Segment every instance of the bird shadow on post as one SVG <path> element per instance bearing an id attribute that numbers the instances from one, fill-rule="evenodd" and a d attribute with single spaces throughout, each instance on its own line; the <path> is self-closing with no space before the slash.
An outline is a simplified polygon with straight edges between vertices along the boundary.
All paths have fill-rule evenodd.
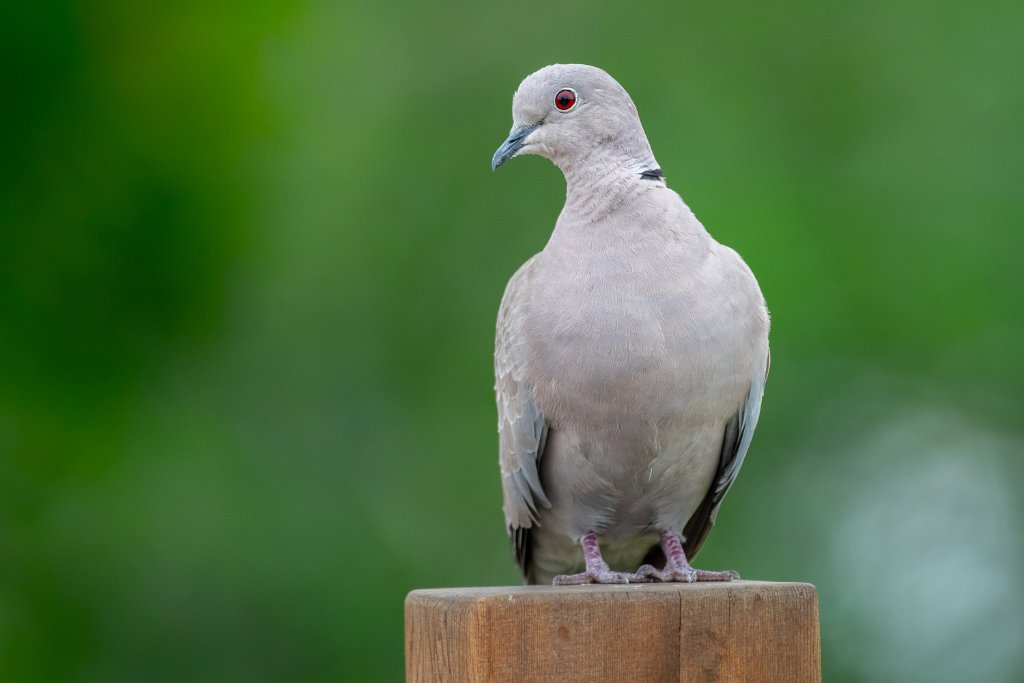
<path id="1" fill-rule="evenodd" d="M 411 683 L 445 682 L 598 681 L 779 682 L 800 683 L 821 681 L 821 667 L 817 593 L 810 584 L 739 581 L 714 583 L 552 587 L 509 587 L 415 590 L 408 595 L 405 605 L 406 680 Z"/>

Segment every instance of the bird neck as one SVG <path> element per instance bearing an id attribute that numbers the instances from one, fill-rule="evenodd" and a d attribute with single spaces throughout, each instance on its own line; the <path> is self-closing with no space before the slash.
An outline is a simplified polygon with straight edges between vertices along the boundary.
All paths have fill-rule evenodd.
<path id="1" fill-rule="evenodd" d="M 591 158 L 561 166 L 567 184 L 566 208 L 593 218 L 613 211 L 638 195 L 656 185 L 665 186 L 664 178 L 651 172 L 660 168 L 650 151 L 642 158 L 627 158 L 617 157 Z"/>

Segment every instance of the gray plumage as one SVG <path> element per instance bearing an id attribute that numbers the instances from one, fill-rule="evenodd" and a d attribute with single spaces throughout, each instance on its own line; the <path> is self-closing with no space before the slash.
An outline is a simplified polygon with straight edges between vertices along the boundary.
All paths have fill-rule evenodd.
<path id="1" fill-rule="evenodd" d="M 515 155 L 536 154 L 550 159 L 563 171 L 567 184 L 566 202 L 547 245 L 519 269 L 508 283 L 498 316 L 495 363 L 504 513 L 526 581 L 544 583 L 584 565 L 579 543 L 583 534 L 596 533 L 604 559 L 613 570 L 632 571 L 658 546 L 660 532 L 681 533 L 688 558 L 696 554 L 744 460 L 758 417 L 769 360 L 767 308 L 753 274 L 735 251 L 716 242 L 662 177 L 630 96 L 602 70 L 585 65 L 553 65 L 526 78 L 513 97 L 513 133 L 495 155 L 494 167 Z M 564 89 L 575 91 L 576 103 L 564 113 L 555 106 L 555 94 Z"/>

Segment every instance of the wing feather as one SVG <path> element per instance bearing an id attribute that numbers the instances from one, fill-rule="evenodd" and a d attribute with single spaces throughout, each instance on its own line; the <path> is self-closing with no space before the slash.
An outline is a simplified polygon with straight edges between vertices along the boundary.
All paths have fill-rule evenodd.
<path id="1" fill-rule="evenodd" d="M 727 421 L 724 429 L 718 469 L 713 483 L 704 499 L 683 530 L 684 548 L 687 558 L 692 559 L 699 551 L 716 518 L 723 499 L 736 478 L 746 455 L 758 420 L 765 383 L 770 365 L 770 353 L 768 354 L 763 371 L 758 374 L 753 381 L 743 405 L 733 417 Z"/>
<path id="2" fill-rule="evenodd" d="M 533 259 L 529 259 L 516 273 L 507 286 L 499 312 L 496 337 L 495 364 L 496 391 L 501 472 L 506 524 L 516 552 L 516 557 L 524 576 L 529 577 L 532 553 L 530 530 L 536 524 L 540 507 L 550 507 L 540 476 L 539 465 L 547 439 L 548 425 L 536 402 L 526 371 L 525 348 L 520 342 L 520 331 Z"/>

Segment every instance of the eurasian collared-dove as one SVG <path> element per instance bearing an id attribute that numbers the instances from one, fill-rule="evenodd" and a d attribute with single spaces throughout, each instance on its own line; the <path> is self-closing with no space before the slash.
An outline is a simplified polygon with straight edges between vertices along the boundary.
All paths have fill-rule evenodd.
<path id="1" fill-rule="evenodd" d="M 514 95 L 512 132 L 492 157 L 492 169 L 517 155 L 538 154 L 560 167 L 567 182 L 567 199 L 546 247 L 515 272 L 505 292 L 498 315 L 495 363 L 504 512 L 520 566 L 528 583 L 618 583 L 640 581 L 721 581 L 739 577 L 735 572 L 695 570 L 689 565 L 715 520 L 721 501 L 740 469 L 757 421 L 769 362 L 767 308 L 754 276 L 736 252 L 714 241 L 677 193 L 668 188 L 628 93 L 604 71 L 587 65 L 552 65 L 526 77 Z M 660 571 L 645 563 L 664 556 L 666 564 Z"/>

